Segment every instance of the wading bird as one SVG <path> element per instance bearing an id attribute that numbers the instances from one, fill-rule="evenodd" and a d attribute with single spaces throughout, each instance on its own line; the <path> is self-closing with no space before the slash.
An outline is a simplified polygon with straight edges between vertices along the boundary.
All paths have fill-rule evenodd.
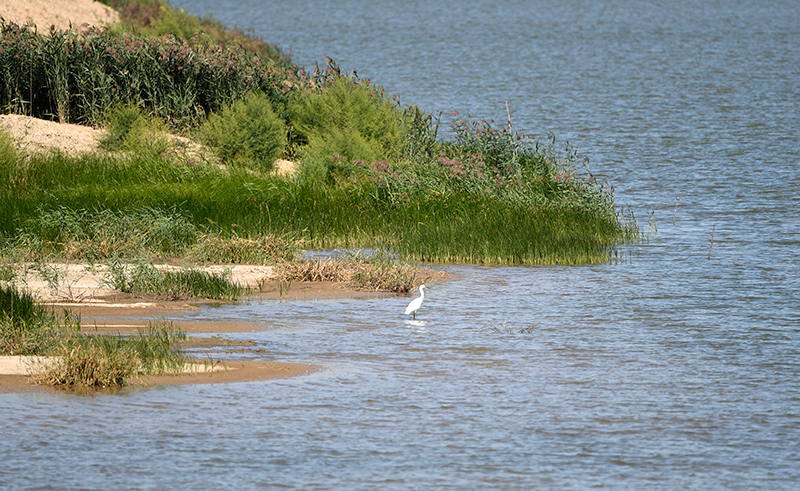
<path id="1" fill-rule="evenodd" d="M 420 296 L 411 301 L 407 307 L 405 311 L 405 315 L 412 314 L 414 319 L 416 318 L 415 316 L 416 312 L 421 306 L 424 299 L 424 289 L 429 287 L 423 284 L 419 288 Z"/>

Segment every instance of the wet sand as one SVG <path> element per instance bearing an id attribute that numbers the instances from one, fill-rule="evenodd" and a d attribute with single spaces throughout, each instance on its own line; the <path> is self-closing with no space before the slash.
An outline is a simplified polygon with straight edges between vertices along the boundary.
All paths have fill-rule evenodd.
<path id="1" fill-rule="evenodd" d="M 54 302 L 49 304 L 52 308 L 60 311 L 66 308 L 73 316 L 80 316 L 82 331 L 112 334 L 134 334 L 148 327 L 151 322 L 170 322 L 189 336 L 181 344 L 181 348 L 218 347 L 227 351 L 263 353 L 263 348 L 256 349 L 251 341 L 232 341 L 220 336 L 199 338 L 190 336 L 197 333 L 212 333 L 249 332 L 261 330 L 265 326 L 252 322 L 221 322 L 171 321 L 170 317 L 192 310 L 198 310 L 220 302 L 213 301 L 173 302 L 131 295 L 118 294 L 92 298 L 93 302 Z M 174 375 L 146 376 L 135 382 L 132 387 L 142 387 L 160 385 L 226 383 L 266 380 L 274 378 L 295 376 L 318 370 L 318 366 L 272 361 L 222 361 L 215 363 L 215 371 Z M 317 282 L 293 284 L 287 294 L 282 295 L 278 283 L 262 283 L 262 289 L 249 300 L 273 301 L 282 299 L 288 301 L 339 298 L 366 296 L 391 296 L 387 293 L 357 291 L 339 283 Z M 44 392 L 63 389 L 33 385 L 29 376 L 0 374 L 0 392 Z"/>

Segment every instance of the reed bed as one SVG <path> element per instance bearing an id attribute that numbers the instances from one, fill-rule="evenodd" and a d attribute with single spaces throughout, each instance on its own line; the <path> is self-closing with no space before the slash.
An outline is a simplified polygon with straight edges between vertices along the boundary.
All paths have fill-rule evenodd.
<path id="1" fill-rule="evenodd" d="M 7 112 L 23 114 L 66 122 L 101 125 L 109 109 L 121 103 L 131 103 L 149 110 L 175 128 L 193 127 L 210 112 L 220 110 L 255 89 L 269 95 L 276 105 L 286 101 L 287 93 L 313 82 L 284 60 L 274 60 L 217 44 L 206 44 L 197 40 L 185 40 L 170 34 L 157 38 L 90 27 L 80 30 L 53 31 L 46 34 L 38 32 L 34 27 L 1 21 L 0 26 L 0 108 Z"/>
<path id="2" fill-rule="evenodd" d="M 569 144 L 560 149 L 552 136 L 542 143 L 512 129 L 510 118 L 506 125 L 460 118 L 453 113 L 453 141 L 437 140 L 439 120 L 416 107 L 405 107 L 369 81 L 342 72 L 332 59 L 309 75 L 281 59 L 215 42 L 193 40 L 184 32 L 174 35 L 130 33 L 123 29 L 39 32 L 29 27 L 2 22 L 0 29 L 0 105 L 4 110 L 92 124 L 109 123 L 108 151 L 75 158 L 57 153 L 28 156 L 18 154 L 0 131 L 0 178 L 9 184 L 0 191 L 0 247 L 4 254 L 30 259 L 57 257 L 78 259 L 196 257 L 203 261 L 282 261 L 301 248 L 374 248 L 394 251 L 402 259 L 441 263 L 516 264 L 581 264 L 607 261 L 617 243 L 638 239 L 638 228 L 615 208 L 612 186 L 596 180 Z M 175 159 L 176 149 L 159 136 L 164 128 L 183 128 L 212 146 L 218 160 Z M 299 172 L 287 179 L 270 173 L 275 158 L 282 156 L 298 159 Z M 131 0 L 120 4 L 140 6 L 137 16 L 154 16 L 151 0 Z M 165 13 L 172 20 L 185 14 Z"/>

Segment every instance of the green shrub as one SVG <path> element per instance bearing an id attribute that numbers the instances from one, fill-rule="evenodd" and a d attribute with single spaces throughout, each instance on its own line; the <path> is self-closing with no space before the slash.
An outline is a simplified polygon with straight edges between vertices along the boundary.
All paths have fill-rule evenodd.
<path id="1" fill-rule="evenodd" d="M 200 131 L 201 140 L 214 149 L 219 157 L 228 164 L 259 170 L 266 172 L 271 170 L 275 161 L 282 155 L 286 144 L 286 129 L 284 123 L 274 112 L 270 100 L 262 94 L 250 93 L 243 99 L 224 109 L 221 114 L 211 113 Z"/>
<path id="2" fill-rule="evenodd" d="M 136 152 L 140 154 L 161 155 L 169 149 L 170 144 L 165 125 L 158 118 L 144 114 L 141 108 L 132 103 L 117 105 L 109 111 L 106 123 L 107 134 L 100 141 L 101 148 L 111 151 L 123 151 Z"/>
<path id="3" fill-rule="evenodd" d="M 367 164 L 380 160 L 389 160 L 399 155 L 404 146 L 404 112 L 383 96 L 382 92 L 365 81 L 357 81 L 349 77 L 336 75 L 318 90 L 299 92 L 291 102 L 288 109 L 290 121 L 301 148 L 299 152 L 306 170 L 316 177 L 335 177 L 342 174 L 348 174 L 358 163 Z"/>

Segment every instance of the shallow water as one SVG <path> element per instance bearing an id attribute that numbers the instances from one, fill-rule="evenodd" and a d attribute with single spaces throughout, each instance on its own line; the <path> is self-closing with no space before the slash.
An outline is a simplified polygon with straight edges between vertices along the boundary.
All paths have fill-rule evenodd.
<path id="1" fill-rule="evenodd" d="M 299 0 L 295 2 L 184 0 L 179 5 L 248 28 L 285 47 L 306 67 L 327 55 L 427 109 L 459 112 L 504 120 L 507 100 L 516 128 L 569 140 L 591 159 L 592 171 L 615 184 L 618 203 L 632 206 L 646 231 L 649 210 L 654 219 L 650 243 L 620 249 L 620 263 L 575 267 L 447 267 L 458 279 L 433 285 L 414 324 L 401 314 L 410 297 L 254 303 L 195 312 L 186 318 L 261 321 L 266 329 L 234 336 L 253 340 L 268 353 L 232 356 L 319 364 L 321 372 L 279 381 L 160 388 L 89 397 L 54 394 L 0 394 L 0 482 L 10 489 L 205 488 L 378 489 L 504 489 L 612 487 L 616 488 L 793 489 L 800 478 L 800 240 L 798 154 L 800 142 L 800 9 L 795 2 L 685 1 L 678 6 L 631 0 L 608 2 L 555 1 L 385 2 Z"/>

